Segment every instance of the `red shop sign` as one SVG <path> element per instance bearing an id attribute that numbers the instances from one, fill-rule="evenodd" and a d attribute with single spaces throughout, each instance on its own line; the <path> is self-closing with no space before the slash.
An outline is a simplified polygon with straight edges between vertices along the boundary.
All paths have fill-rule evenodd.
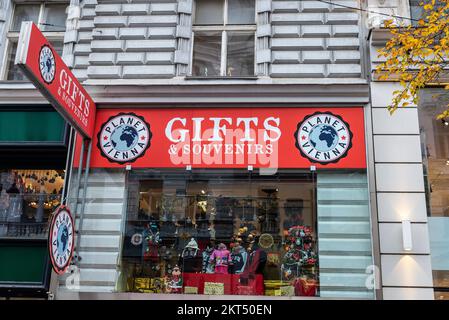
<path id="1" fill-rule="evenodd" d="M 33 22 L 24 22 L 21 28 L 15 63 L 20 66 L 28 78 L 39 90 L 63 117 L 85 137 L 92 140 L 94 127 L 96 108 L 95 103 L 48 41 Z"/>
<path id="2" fill-rule="evenodd" d="M 184 168 L 188 166 L 195 168 L 245 168 L 250 165 L 256 168 L 308 168 L 312 165 L 323 168 L 366 168 L 366 159 L 363 108 L 356 108 L 247 108 L 151 109 L 100 109 L 97 113 L 91 163 L 91 167 L 116 168 L 131 164 L 133 168 Z M 77 152 L 81 148 L 78 143 Z"/>

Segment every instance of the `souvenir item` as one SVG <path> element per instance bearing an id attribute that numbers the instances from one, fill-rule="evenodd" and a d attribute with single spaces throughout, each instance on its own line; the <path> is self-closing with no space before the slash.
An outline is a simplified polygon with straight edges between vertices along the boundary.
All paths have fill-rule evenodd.
<path id="1" fill-rule="evenodd" d="M 286 253 L 284 254 L 283 261 L 281 268 L 283 280 L 295 282 L 295 294 L 298 295 L 301 290 L 299 289 L 302 282 L 296 282 L 298 278 L 308 274 L 308 278 L 312 278 L 315 277 L 314 272 L 317 262 L 317 257 L 313 249 L 313 242 L 312 229 L 307 226 L 294 226 L 289 229 L 286 235 L 285 246 Z M 306 291 L 309 293 L 312 291 Z"/>
<path id="2" fill-rule="evenodd" d="M 280 260 L 279 253 L 272 252 L 267 254 L 267 265 L 270 266 L 274 267 L 278 267 L 280 263 Z"/>
<path id="3" fill-rule="evenodd" d="M 205 282 L 204 285 L 204 294 L 209 295 L 223 295 L 224 293 L 224 284 L 222 283 L 209 282 Z"/>
<path id="4" fill-rule="evenodd" d="M 159 257 L 158 253 L 159 245 L 161 242 L 159 231 L 156 223 L 151 222 L 144 231 L 143 236 L 145 238 L 143 247 L 144 253 L 144 260 L 149 260 L 157 263 Z"/>
<path id="5" fill-rule="evenodd" d="M 202 254 L 202 273 L 204 273 L 213 274 L 215 268 L 214 261 L 210 260 L 210 258 L 214 250 L 213 246 L 212 245 L 208 245 Z"/>
<path id="6" fill-rule="evenodd" d="M 187 294 L 198 294 L 198 287 L 185 286 L 184 289 L 184 293 Z"/>
<path id="7" fill-rule="evenodd" d="M 268 249 L 274 244 L 274 240 L 272 235 L 265 233 L 266 234 L 262 234 L 259 239 L 259 245 L 261 248 Z"/>
<path id="8" fill-rule="evenodd" d="M 195 239 L 192 237 L 190 241 L 182 251 L 180 259 L 180 263 L 182 263 L 183 271 L 186 272 L 193 272 L 197 273 L 201 272 L 202 268 L 202 256 L 199 249 L 198 245 Z"/>
<path id="9" fill-rule="evenodd" d="M 294 283 L 295 293 L 296 296 L 316 296 L 317 292 L 317 281 L 314 279 L 310 279 L 304 276 L 297 279 L 296 279 Z"/>
<path id="10" fill-rule="evenodd" d="M 245 249 L 245 248 L 238 244 L 238 245 L 233 247 L 231 252 L 232 268 L 232 272 L 229 272 L 235 274 L 240 274 L 244 271 L 247 259 L 247 253 Z"/>
<path id="11" fill-rule="evenodd" d="M 253 243 L 248 249 L 248 255 L 247 260 L 243 274 L 246 276 L 250 275 L 261 274 L 262 274 L 266 264 L 267 260 L 267 255 L 265 251 L 259 248 L 260 247 L 256 244 L 258 243 Z"/>
<path id="12" fill-rule="evenodd" d="M 176 265 L 173 269 L 172 271 L 170 280 L 168 281 L 167 288 L 168 293 L 182 293 L 182 280 L 180 267 Z"/>
<path id="13" fill-rule="evenodd" d="M 210 256 L 210 261 L 215 263 L 215 273 L 226 274 L 228 273 L 228 265 L 232 262 L 230 252 L 227 248 L 225 244 L 221 243 L 217 246 L 219 247 L 213 251 L 211 257 Z"/>

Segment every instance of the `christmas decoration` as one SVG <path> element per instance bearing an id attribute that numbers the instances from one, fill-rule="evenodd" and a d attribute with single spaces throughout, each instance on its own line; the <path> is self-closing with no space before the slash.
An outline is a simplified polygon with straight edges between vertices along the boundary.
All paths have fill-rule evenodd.
<path id="1" fill-rule="evenodd" d="M 144 252 L 144 259 L 156 262 L 158 261 L 159 256 L 158 252 L 159 246 L 162 240 L 161 240 L 158 227 L 156 223 L 152 222 L 147 225 L 147 229 L 145 230 L 143 235 L 144 239 L 145 239 L 143 248 Z"/>
<path id="2" fill-rule="evenodd" d="M 170 293 L 182 293 L 182 285 L 183 285 L 180 268 L 176 265 L 173 269 L 171 274 L 171 278 L 169 280 L 168 278 L 167 288 L 167 292 Z"/>
<path id="3" fill-rule="evenodd" d="M 314 244 L 312 232 L 311 228 L 307 226 L 292 226 L 286 234 L 285 243 L 285 250 L 286 252 L 283 258 L 283 262 L 281 268 L 284 280 L 295 282 L 297 278 L 301 277 L 302 279 L 307 278 L 314 278 L 314 272 L 317 262 L 317 257 L 314 251 L 313 244 Z"/>

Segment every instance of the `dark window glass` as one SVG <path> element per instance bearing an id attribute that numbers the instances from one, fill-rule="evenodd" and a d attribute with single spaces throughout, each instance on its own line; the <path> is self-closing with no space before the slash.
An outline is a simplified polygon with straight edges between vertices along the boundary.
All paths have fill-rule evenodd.
<path id="1" fill-rule="evenodd" d="M 235 32 L 229 32 L 228 35 L 227 62 L 227 76 L 249 76 L 254 75 L 254 34 L 244 34 Z"/>
<path id="2" fill-rule="evenodd" d="M 442 89 L 426 89 L 421 91 L 418 110 L 419 114 L 420 128 L 427 203 L 428 221 L 433 279 L 436 299 L 449 299 L 447 294 L 449 291 L 449 119 L 437 120 L 436 116 L 443 111 L 447 109 L 448 93 Z"/>
<path id="3" fill-rule="evenodd" d="M 24 74 L 17 65 L 14 64 L 16 55 L 17 47 L 17 42 L 11 42 L 10 45 L 8 52 L 7 63 L 8 67 L 7 76 L 7 80 L 24 81 L 28 81 L 25 75 Z"/>
<path id="4" fill-rule="evenodd" d="M 66 11 L 67 5 L 63 4 L 64 5 L 45 5 L 43 23 L 45 24 L 40 28 L 44 31 L 64 31 L 66 27 L 65 27 L 67 16 Z"/>
<path id="5" fill-rule="evenodd" d="M 61 203 L 61 197 L 65 176 L 64 171 L 48 169 L 46 170 L 18 170 L 0 170 L 0 238 L 25 239 L 46 239 L 48 230 L 48 221 L 52 213 Z"/>
<path id="6" fill-rule="evenodd" d="M 195 76 L 220 76 L 221 54 L 221 46 L 222 40 L 221 33 L 201 33 L 197 32 L 199 33 L 195 33 L 194 41 L 193 56 L 193 61 L 192 74 Z"/>
<path id="7" fill-rule="evenodd" d="M 228 24 L 255 24 L 255 0 L 228 0 Z"/>
<path id="8" fill-rule="evenodd" d="M 13 22 L 11 26 L 11 31 L 20 31 L 21 26 L 22 22 L 27 21 L 32 21 L 37 24 L 38 22 L 39 13 L 40 9 L 40 5 L 33 4 L 33 5 L 28 4 L 26 5 L 16 5 L 14 11 L 14 15 Z"/>
<path id="9" fill-rule="evenodd" d="M 62 143 L 64 139 L 65 123 L 62 117 L 57 112 L 53 111 L 0 111 L 0 143 L 7 143 L 34 142 L 53 143 L 57 142 Z"/>
<path id="10" fill-rule="evenodd" d="M 195 0 L 196 7 L 195 14 L 195 19 L 194 24 L 199 25 L 218 25 L 224 23 L 224 16 L 223 12 L 224 6 L 224 0 Z"/>

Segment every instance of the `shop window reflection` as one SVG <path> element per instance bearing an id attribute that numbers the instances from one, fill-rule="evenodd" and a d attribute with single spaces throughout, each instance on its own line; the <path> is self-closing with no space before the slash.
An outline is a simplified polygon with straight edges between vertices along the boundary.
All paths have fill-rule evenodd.
<path id="1" fill-rule="evenodd" d="M 217 172 L 203 172 L 191 177 L 179 178 L 182 174 L 159 172 L 130 178 L 127 227 L 124 241 L 123 262 L 123 272 L 126 276 L 125 291 L 149 293 L 171 293 L 253 295 L 277 295 L 318 296 L 318 260 L 316 250 L 315 202 L 313 198 L 315 185 L 310 173 L 286 174 L 268 178 L 250 177 L 248 173 L 225 171 Z"/>
<path id="2" fill-rule="evenodd" d="M 425 182 L 431 257 L 432 261 L 433 277 L 435 295 L 435 299 L 448 299 L 449 287 L 449 175 L 449 127 L 447 124 L 448 119 L 436 120 L 437 115 L 447 109 L 448 94 L 445 89 L 429 88 L 421 91 L 418 107 L 424 172 Z"/>
<path id="3" fill-rule="evenodd" d="M 53 170 L 2 170 L 0 173 L 0 238 L 40 238 L 45 239 L 47 236 L 49 215 L 53 212 L 56 207 L 60 205 L 62 189 L 64 182 L 64 172 Z"/>

